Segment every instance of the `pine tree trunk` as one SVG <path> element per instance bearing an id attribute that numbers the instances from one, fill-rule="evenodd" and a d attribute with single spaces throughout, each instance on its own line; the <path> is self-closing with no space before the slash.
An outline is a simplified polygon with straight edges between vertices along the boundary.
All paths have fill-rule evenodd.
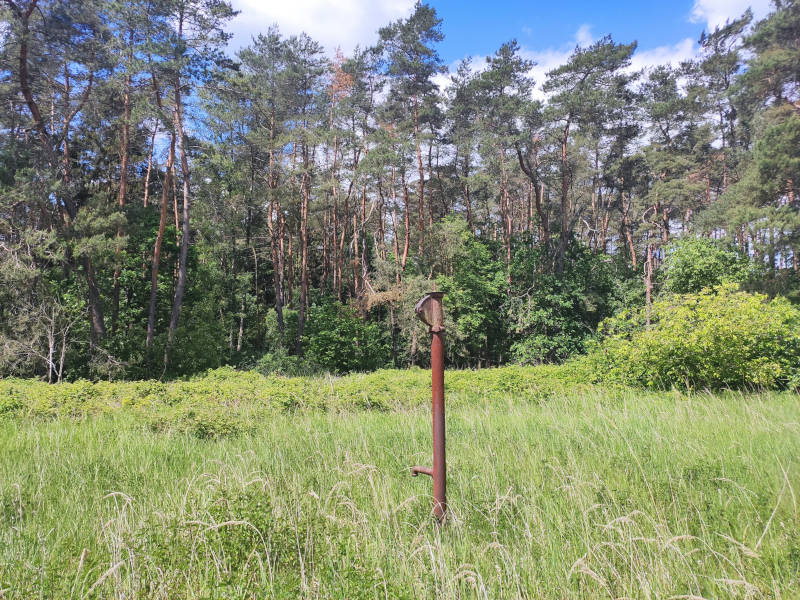
<path id="1" fill-rule="evenodd" d="M 143 207 L 148 207 L 149 203 L 149 191 L 151 174 L 155 145 L 155 140 L 158 129 L 157 123 L 154 127 L 153 132 L 151 137 L 150 152 L 149 152 L 144 184 Z"/>
<path id="2" fill-rule="evenodd" d="M 362 188 L 361 211 L 359 234 L 361 241 L 361 253 L 359 261 L 360 262 L 359 275 L 363 292 L 365 287 L 365 283 L 367 276 L 368 259 L 367 254 L 367 237 L 366 222 L 367 218 L 366 209 L 367 187 L 365 182 Z"/>
<path id="3" fill-rule="evenodd" d="M 183 201 L 181 239 L 178 272 L 178 278 L 176 286 L 168 335 L 168 347 L 173 343 L 176 330 L 178 326 L 182 303 L 187 281 L 187 268 L 188 248 L 190 241 L 190 173 L 187 153 L 185 148 L 186 140 L 183 127 L 183 110 L 180 89 L 180 81 L 176 78 L 174 119 L 179 152 L 181 161 Z M 167 359 L 167 355 L 165 351 L 165 366 Z"/>
<path id="4" fill-rule="evenodd" d="M 563 272 L 565 256 L 569 233 L 568 231 L 571 217 L 569 203 L 569 179 L 567 165 L 567 147 L 570 128 L 570 120 L 568 119 L 564 129 L 561 146 L 561 229 L 557 257 L 556 270 L 559 274 Z"/>
<path id="5" fill-rule="evenodd" d="M 304 145 L 304 169 L 301 193 L 300 236 L 301 268 L 301 277 L 300 304 L 298 312 L 298 327 L 296 345 L 296 354 L 301 357 L 303 352 L 302 343 L 302 337 L 304 328 L 306 312 L 306 308 L 308 300 L 308 216 L 310 197 L 310 177 L 308 173 L 309 164 L 308 149 Z"/>
<path id="6" fill-rule="evenodd" d="M 648 243 L 647 247 L 647 251 L 645 271 L 645 283 L 646 305 L 646 324 L 649 329 L 651 322 L 652 292 L 653 287 L 652 282 L 653 263 L 652 256 L 652 244 Z"/>
<path id="7" fill-rule="evenodd" d="M 637 269 L 637 256 L 636 249 L 634 244 L 630 227 L 629 216 L 630 205 L 625 200 L 625 193 L 623 189 L 621 192 L 621 202 L 623 210 L 622 227 L 629 250 L 634 271 Z"/>
<path id="8" fill-rule="evenodd" d="M 328 233 L 330 229 L 330 209 L 326 208 L 323 218 L 322 243 L 322 272 L 320 286 L 327 291 L 330 273 L 330 265 L 329 246 Z"/>
<path id="9" fill-rule="evenodd" d="M 386 235 L 385 226 L 385 200 L 382 188 L 382 182 L 379 177 L 377 184 L 377 188 L 379 196 L 378 219 L 377 243 L 380 259 L 386 261 L 386 248 L 385 239 Z"/>
<path id="10" fill-rule="evenodd" d="M 424 172 L 421 149 L 419 126 L 418 98 L 414 94 L 413 101 L 413 108 L 414 130 L 416 149 L 418 172 L 418 231 L 419 235 L 418 244 L 418 253 L 420 257 L 423 255 L 424 241 L 423 243 L 424 231 L 424 207 L 425 203 L 424 194 Z"/>
<path id="11" fill-rule="evenodd" d="M 281 225 L 282 221 L 282 213 L 280 201 L 276 197 L 279 181 L 277 175 L 275 155 L 275 111 L 273 110 L 270 116 L 270 144 L 268 165 L 269 169 L 267 183 L 269 189 L 270 199 L 269 217 L 267 223 L 270 235 L 270 241 L 273 270 L 273 284 L 275 299 L 276 318 L 279 334 L 283 336 L 285 329 L 283 314 L 283 268 L 282 255 L 283 247 L 282 240 L 283 230 Z"/>
<path id="12" fill-rule="evenodd" d="M 173 131 L 170 137 L 170 145 L 163 178 L 159 226 L 154 247 L 151 275 L 151 286 L 146 341 L 146 347 L 151 348 L 154 337 L 156 305 L 157 301 L 158 279 L 161 253 L 167 218 L 167 208 L 169 200 L 169 191 L 171 187 L 171 177 L 175 156 L 175 135 Z"/>
<path id="13" fill-rule="evenodd" d="M 120 149 L 120 177 L 118 195 L 118 206 L 120 210 L 124 210 L 126 200 L 128 173 L 129 147 L 129 137 L 131 110 L 130 94 L 131 82 L 131 75 L 127 74 L 125 80 L 125 85 L 123 99 L 123 118 Z M 115 251 L 116 263 L 113 278 L 112 323 L 112 333 L 116 334 L 119 314 L 120 289 L 119 284 L 120 268 L 119 263 L 119 248 Z M 117 237 L 121 238 L 123 234 L 122 228 L 120 225 L 117 230 Z M 129 31 L 129 37 L 130 45 L 132 46 L 133 31 Z"/>
<path id="14" fill-rule="evenodd" d="M 428 155 L 427 159 L 428 167 L 428 177 L 429 181 L 433 182 L 433 163 L 432 159 L 433 151 L 433 144 L 429 142 L 428 147 Z M 428 220 L 428 224 L 429 228 L 433 228 L 433 202 L 429 199 L 427 204 Z"/>
<path id="15" fill-rule="evenodd" d="M 395 180 L 395 167 L 392 165 L 391 172 L 392 206 L 392 217 L 393 239 L 395 263 L 396 263 L 395 275 L 396 283 L 400 285 L 402 268 L 399 247 L 398 216 L 397 213 L 397 196 Z"/>
<path id="16" fill-rule="evenodd" d="M 401 172 L 401 182 L 403 190 L 404 208 L 404 217 L 405 233 L 404 246 L 401 261 L 401 271 L 404 272 L 406 266 L 410 244 L 410 213 L 408 188 L 405 181 L 405 174 Z"/>

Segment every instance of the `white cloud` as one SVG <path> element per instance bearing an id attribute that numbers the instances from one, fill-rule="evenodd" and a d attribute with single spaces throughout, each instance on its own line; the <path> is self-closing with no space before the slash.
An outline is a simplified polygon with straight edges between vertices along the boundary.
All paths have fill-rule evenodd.
<path id="1" fill-rule="evenodd" d="M 716 27 L 724 25 L 726 21 L 738 18 L 747 8 L 751 7 L 756 19 L 763 18 L 770 10 L 770 0 L 695 0 L 690 16 L 690 20 L 695 23 L 705 23 L 706 31 L 713 31 Z"/>
<path id="2" fill-rule="evenodd" d="M 414 0 L 232 0 L 233 7 L 241 12 L 233 21 L 229 29 L 234 35 L 229 45 L 233 51 L 250 44 L 252 36 L 265 32 L 272 24 L 277 24 L 284 35 L 291 35 L 305 32 L 323 45 L 331 55 L 338 46 L 346 54 L 351 52 L 357 44 L 364 46 L 376 41 L 378 28 L 409 14 L 413 8 Z"/>
<path id="3" fill-rule="evenodd" d="M 637 50 L 632 57 L 631 62 L 631 69 L 635 71 L 655 67 L 653 66 L 671 64 L 675 67 L 682 62 L 696 57 L 699 49 L 695 41 L 690 38 L 687 38 L 673 45 L 667 45 L 645 50 Z"/>
<path id="4" fill-rule="evenodd" d="M 591 25 L 583 24 L 578 30 L 575 35 L 575 41 L 578 46 L 582 47 L 586 47 L 590 45 L 594 40 L 591 31 Z"/>
<path id="5" fill-rule="evenodd" d="M 448 88 L 451 83 L 451 75 L 456 72 L 457 67 L 457 63 L 450 66 L 448 73 L 441 73 L 433 75 L 432 80 L 435 85 L 442 91 Z"/>

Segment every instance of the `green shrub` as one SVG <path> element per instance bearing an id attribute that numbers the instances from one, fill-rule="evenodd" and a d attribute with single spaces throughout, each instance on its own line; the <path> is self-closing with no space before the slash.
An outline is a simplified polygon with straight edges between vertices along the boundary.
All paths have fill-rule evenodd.
<path id="1" fill-rule="evenodd" d="M 9 384 L 4 393 L 0 394 L 0 415 L 13 413 L 22 408 L 24 404 L 20 398 L 21 392 L 10 384 Z"/>
<path id="2" fill-rule="evenodd" d="M 266 376 L 273 375 L 296 376 L 311 375 L 319 371 L 319 367 L 306 360 L 301 357 L 290 355 L 283 347 L 277 347 L 272 351 L 265 354 L 257 360 L 254 366 L 254 370 Z"/>
<path id="3" fill-rule="evenodd" d="M 553 271 L 551 255 L 539 246 L 521 244 L 515 253 L 511 265 L 512 285 L 511 298 L 507 301 L 512 360 L 523 364 L 558 363 L 584 351 L 584 345 L 600 322 L 613 313 L 615 289 L 612 265 L 577 242 L 571 242 L 567 249 L 564 270 L 560 274 Z"/>
<path id="4" fill-rule="evenodd" d="M 605 321 L 599 328 L 601 339 L 596 343 L 587 359 L 597 377 L 603 380 L 661 388 L 676 386 L 691 388 L 795 388 L 800 386 L 800 311 L 781 296 L 770 301 L 766 296 L 740 291 L 731 283 L 694 294 L 676 295 L 652 304 L 650 328 L 644 325 L 645 311 L 626 312 Z"/>
<path id="5" fill-rule="evenodd" d="M 663 292 L 683 294 L 696 293 L 705 288 L 712 287 L 731 282 L 741 283 L 755 275 L 756 267 L 749 259 L 735 248 L 725 246 L 715 240 L 707 238 L 683 238 L 673 242 L 665 248 L 665 256 L 663 264 L 659 271 Z"/>
<path id="6" fill-rule="evenodd" d="M 380 411 L 405 410 L 431 406 L 431 375 L 428 369 L 413 368 L 404 370 L 386 369 L 343 376 L 321 375 L 299 377 L 265 376 L 255 371 L 239 371 L 230 367 L 222 367 L 188 379 L 169 382 L 147 381 L 49 384 L 40 380 L 0 379 L 0 418 L 75 419 L 122 413 L 141 419 L 154 431 L 172 431 L 186 433 L 202 438 L 214 438 L 252 432 L 280 412 L 321 411 Z M 584 369 L 585 363 L 573 361 L 563 365 L 513 366 L 476 370 L 448 369 L 444 377 L 448 407 L 513 401 L 538 402 L 588 385 L 591 378 Z"/>
<path id="7" fill-rule="evenodd" d="M 362 320 L 354 309 L 334 301 L 325 300 L 310 307 L 303 337 L 303 341 L 306 357 L 310 362 L 333 373 L 345 373 L 355 371 L 369 371 L 387 366 L 390 361 L 390 343 L 387 334 L 378 323 Z"/>

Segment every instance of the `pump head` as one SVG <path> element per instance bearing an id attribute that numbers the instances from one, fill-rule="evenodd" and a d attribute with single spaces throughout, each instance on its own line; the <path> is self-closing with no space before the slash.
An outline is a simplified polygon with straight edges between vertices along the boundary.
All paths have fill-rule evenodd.
<path id="1" fill-rule="evenodd" d="M 444 293 L 435 291 L 427 294 L 416 304 L 415 311 L 418 318 L 429 327 L 429 331 L 433 333 L 444 331 L 443 313 L 442 300 Z"/>

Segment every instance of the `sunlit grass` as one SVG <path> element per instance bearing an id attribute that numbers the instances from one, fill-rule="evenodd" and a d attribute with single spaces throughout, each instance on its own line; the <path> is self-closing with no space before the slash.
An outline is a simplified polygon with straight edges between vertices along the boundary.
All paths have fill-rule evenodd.
<path id="1" fill-rule="evenodd" d="M 243 433 L 204 440 L 182 429 L 154 428 L 137 413 L 125 411 L 77 420 L 7 417 L 0 426 L 0 598 L 417 598 L 671 598 L 787 598 L 800 596 L 800 524 L 796 495 L 800 489 L 800 404 L 795 394 L 681 395 L 588 389 L 535 402 L 499 395 L 453 406 L 447 414 L 450 519 L 442 529 L 431 520 L 430 479 L 409 477 L 409 465 L 430 463 L 430 412 L 424 407 L 382 411 L 264 413 Z"/>

